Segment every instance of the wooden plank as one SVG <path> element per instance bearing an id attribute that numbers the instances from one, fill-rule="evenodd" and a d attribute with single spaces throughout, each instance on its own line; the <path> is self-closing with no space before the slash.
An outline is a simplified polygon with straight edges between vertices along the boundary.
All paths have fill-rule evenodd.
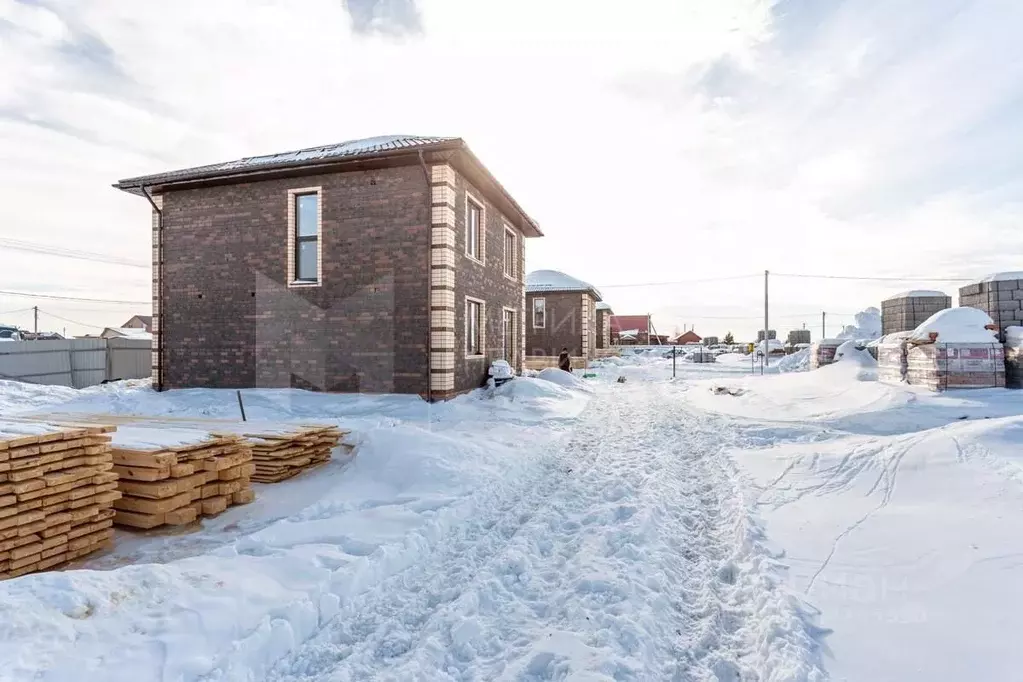
<path id="1" fill-rule="evenodd" d="M 98 531 L 113 527 L 114 519 L 107 519 L 99 521 L 81 525 L 68 532 L 67 535 L 69 540 L 89 535 Z"/>
<path id="2" fill-rule="evenodd" d="M 238 479 L 242 477 L 242 466 L 240 465 L 227 469 L 218 471 L 218 480 L 223 481 L 229 481 Z"/>
<path id="3" fill-rule="evenodd" d="M 86 438 L 72 438 L 39 445 L 39 453 L 44 454 L 55 453 L 76 448 L 89 446 L 91 442 Z"/>
<path id="4" fill-rule="evenodd" d="M 65 542 L 57 546 L 44 550 L 40 554 L 44 560 L 54 556 L 60 555 L 64 555 L 66 552 L 66 536 L 65 538 Z"/>
<path id="5" fill-rule="evenodd" d="M 69 540 L 67 547 L 72 552 L 101 544 L 112 538 L 112 531 L 109 529 L 104 529 Z"/>
<path id="6" fill-rule="evenodd" d="M 39 533 L 43 538 L 47 538 L 66 534 L 71 531 L 73 527 L 70 522 L 60 525 L 49 527 L 40 531 Z"/>
<path id="7" fill-rule="evenodd" d="M 230 495 L 239 491 L 246 487 L 244 479 L 238 478 L 239 479 L 219 483 L 218 495 Z"/>
<path id="8" fill-rule="evenodd" d="M 114 464 L 122 466 L 163 469 L 178 463 L 177 455 L 173 452 L 159 451 L 140 451 L 119 449 L 115 448 L 112 453 Z"/>
<path id="9" fill-rule="evenodd" d="M 198 512 L 194 507 L 189 506 L 169 512 L 164 516 L 164 520 L 167 525 L 185 525 L 194 522 L 198 517 Z"/>
<path id="10" fill-rule="evenodd" d="M 147 514 L 122 510 L 117 510 L 114 517 L 114 523 L 119 525 L 142 529 L 149 529 L 165 524 L 165 514 Z"/>
<path id="11" fill-rule="evenodd" d="M 247 504 L 253 502 L 255 499 L 255 492 L 251 489 L 244 489 L 232 494 L 231 499 L 232 504 L 237 505 Z"/>
<path id="12" fill-rule="evenodd" d="M 40 490 L 46 488 L 45 481 L 41 478 L 33 480 L 28 480 L 19 482 L 15 482 L 11 484 L 12 489 L 16 494 L 20 494 L 36 490 Z"/>
<path id="13" fill-rule="evenodd" d="M 67 561 L 67 552 L 62 551 L 54 555 L 47 557 L 45 551 L 42 555 L 43 557 L 37 566 L 37 570 L 42 571 L 56 567 Z"/>
<path id="14" fill-rule="evenodd" d="M 180 492 L 179 488 L 178 481 L 174 479 L 164 479 L 166 480 L 151 482 L 143 482 L 124 480 L 117 482 L 118 488 L 126 495 L 151 499 L 160 499 L 172 497 Z"/>
<path id="15" fill-rule="evenodd" d="M 172 478 L 181 478 L 193 475 L 195 473 L 196 467 L 195 463 L 189 462 L 184 463 L 179 463 L 170 467 L 170 474 Z"/>
<path id="16" fill-rule="evenodd" d="M 115 464 L 112 469 L 112 472 L 117 474 L 121 480 L 155 481 L 170 478 L 170 465 L 159 468 L 133 467 L 120 466 Z"/>
<path id="17" fill-rule="evenodd" d="M 112 482 L 116 483 L 119 479 L 119 474 L 116 472 L 110 471 L 112 472 L 103 472 L 95 474 L 92 480 L 92 483 L 98 485 L 104 485 Z"/>
<path id="18" fill-rule="evenodd" d="M 34 564 L 36 564 L 42 560 L 41 555 L 37 553 L 30 556 L 18 560 L 12 559 L 9 564 L 11 571 L 16 571 L 22 568 L 26 568 L 31 567 L 35 570 Z"/>
<path id="19" fill-rule="evenodd" d="M 0 541 L 0 551 L 9 552 L 17 548 L 39 542 L 41 538 L 38 534 L 33 533 L 22 536 L 18 536 L 7 540 Z"/>
<path id="20" fill-rule="evenodd" d="M 204 466 L 207 471 L 220 471 L 232 468 L 251 460 L 251 451 L 245 450 L 203 461 Z"/>
<path id="21" fill-rule="evenodd" d="M 202 486 L 201 489 L 201 498 L 204 499 L 220 494 L 220 484 L 216 483 L 210 483 Z"/>
<path id="22" fill-rule="evenodd" d="M 182 493 L 166 499 L 156 500 L 149 500 L 141 498 L 125 497 L 115 501 L 113 505 L 115 509 L 150 514 L 163 514 L 186 505 L 191 501 L 190 493 Z"/>
<path id="23" fill-rule="evenodd" d="M 202 509 L 204 515 L 215 515 L 224 512 L 228 505 L 228 497 L 223 495 L 220 495 L 202 500 Z"/>

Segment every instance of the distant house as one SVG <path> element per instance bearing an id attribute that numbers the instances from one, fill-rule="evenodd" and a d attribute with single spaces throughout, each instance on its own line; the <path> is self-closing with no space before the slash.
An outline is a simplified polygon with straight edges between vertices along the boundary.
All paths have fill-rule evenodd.
<path id="1" fill-rule="evenodd" d="M 389 135 L 126 179 L 114 186 L 151 202 L 154 265 L 154 385 L 159 389 L 185 387 L 291 387 L 335 392 L 408 393 L 431 399 L 447 398 L 482 385 L 491 362 L 501 358 L 520 368 L 524 344 L 524 240 L 543 235 L 538 226 L 460 138 Z"/>
<path id="2" fill-rule="evenodd" d="M 703 339 L 693 331 L 689 330 L 671 339 L 671 343 L 681 345 L 691 343 L 700 343 Z"/>
<path id="3" fill-rule="evenodd" d="M 650 314 L 645 315 L 612 315 L 610 321 L 612 343 L 618 345 L 647 345 L 651 343 L 651 326 Z"/>
<path id="4" fill-rule="evenodd" d="M 121 325 L 121 328 L 128 329 L 143 329 L 147 332 L 152 333 L 152 316 L 148 315 L 135 315 L 125 323 Z"/>
<path id="5" fill-rule="evenodd" d="M 526 336 L 527 355 L 534 357 L 550 357 L 559 355 L 562 348 L 568 348 L 570 356 L 578 360 L 592 359 L 595 355 L 597 340 L 596 306 L 601 300 L 601 294 L 593 285 L 555 270 L 540 270 L 529 273 L 526 278 L 526 307 L 530 315 Z"/>
<path id="6" fill-rule="evenodd" d="M 597 332 L 596 339 L 596 348 L 599 350 L 611 348 L 611 318 L 613 315 L 613 311 L 610 305 L 605 302 L 601 301 L 596 304 L 596 328 Z"/>
<path id="7" fill-rule="evenodd" d="M 103 331 L 99 334 L 99 338 L 107 339 L 118 338 L 141 339 L 152 339 L 152 334 L 141 328 L 108 328 L 103 328 Z"/>

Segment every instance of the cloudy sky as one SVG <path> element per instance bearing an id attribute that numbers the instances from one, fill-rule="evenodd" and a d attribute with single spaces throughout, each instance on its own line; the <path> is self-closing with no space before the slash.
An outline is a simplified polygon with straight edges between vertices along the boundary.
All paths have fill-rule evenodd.
<path id="1" fill-rule="evenodd" d="M 599 0 L 178 0 L 166 4 L 99 0 L 0 0 L 0 290 L 127 302 L 33 300 L 0 294 L 0 319 L 30 326 L 31 314 L 17 311 L 38 303 L 43 327 L 84 333 L 88 328 L 58 319 L 113 326 L 147 307 L 149 269 L 130 265 L 149 260 L 149 210 L 144 201 L 109 188 L 122 177 L 355 138 L 394 133 L 462 136 L 548 234 L 528 245 L 528 269 L 555 268 L 596 284 L 618 313 L 652 313 L 661 332 L 692 325 L 703 334 L 751 334 L 762 321 L 763 272 L 866 277 L 971 278 L 1002 270 L 1022 270 L 1023 126 L 1023 4 L 1014 0 L 649 0 L 634 4 Z M 957 289 L 957 282 L 824 280 L 771 277 L 772 326 L 819 328 L 822 309 L 837 323 L 888 295 L 909 288 Z M 14 248 L 7 239 L 111 256 L 121 263 L 59 258 Z"/>

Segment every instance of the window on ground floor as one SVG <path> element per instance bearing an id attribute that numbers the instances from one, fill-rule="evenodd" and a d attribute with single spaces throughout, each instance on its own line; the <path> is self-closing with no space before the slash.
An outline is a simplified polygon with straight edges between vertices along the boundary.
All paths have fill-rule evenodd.
<path id="1" fill-rule="evenodd" d="M 545 298 L 533 298 L 533 329 L 541 329 L 545 327 Z"/>

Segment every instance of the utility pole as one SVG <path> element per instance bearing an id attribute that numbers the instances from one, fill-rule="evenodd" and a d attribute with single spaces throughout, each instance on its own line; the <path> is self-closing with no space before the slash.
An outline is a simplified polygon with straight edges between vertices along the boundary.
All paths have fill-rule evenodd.
<path id="1" fill-rule="evenodd" d="M 822 312 L 822 340 L 826 338 L 827 338 L 826 333 L 826 312 Z"/>
<path id="2" fill-rule="evenodd" d="M 769 271 L 765 269 L 764 278 L 764 365 L 769 367 L 769 354 L 770 350 L 769 337 L 769 288 L 768 283 Z"/>
<path id="3" fill-rule="evenodd" d="M 38 316 L 39 310 L 38 306 L 33 306 L 34 318 L 34 333 L 38 334 Z"/>

